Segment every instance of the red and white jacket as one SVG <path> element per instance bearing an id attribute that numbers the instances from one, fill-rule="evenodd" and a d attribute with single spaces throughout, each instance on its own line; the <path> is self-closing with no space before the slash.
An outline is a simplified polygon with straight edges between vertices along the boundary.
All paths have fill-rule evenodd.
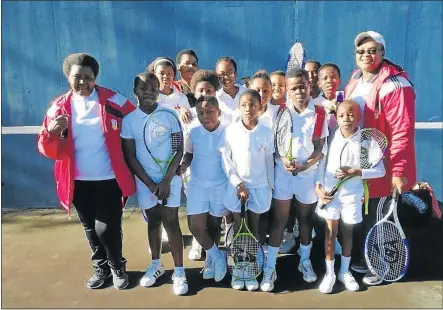
<path id="1" fill-rule="evenodd" d="M 52 100 L 51 106 L 48 110 L 43 123 L 43 127 L 38 136 L 38 151 L 47 157 L 55 160 L 55 165 L 54 169 L 56 184 L 56 190 L 61 203 L 64 208 L 69 211 L 73 200 L 75 175 L 76 171 L 74 148 L 75 148 L 72 133 L 71 121 L 72 117 L 71 104 L 72 90 Z M 130 101 L 115 91 L 96 85 L 95 89 L 98 95 L 101 119 L 105 142 L 109 155 L 112 168 L 115 174 L 118 183 L 124 198 L 134 194 L 136 190 L 134 178 L 126 164 L 123 154 L 120 135 L 122 118 L 136 108 Z M 57 116 L 63 114 L 69 114 L 68 134 L 67 138 L 61 139 L 59 135 L 51 135 L 47 130 L 48 124 Z"/>
<path id="2" fill-rule="evenodd" d="M 391 195 L 392 191 L 392 177 L 406 177 L 408 181 L 404 190 L 411 188 L 416 182 L 415 132 L 415 92 L 412 84 L 408 79 L 408 74 L 399 66 L 385 59 L 382 64 L 380 72 L 371 82 L 373 85 L 364 109 L 364 128 L 376 128 L 386 135 L 388 142 L 388 148 L 384 159 L 384 163 L 386 170 L 386 174 L 384 178 L 380 178 L 368 180 L 369 192 L 370 198 L 377 198 Z M 351 95 L 362 75 L 361 70 L 355 70 L 345 89 L 345 98 L 349 99 Z"/>

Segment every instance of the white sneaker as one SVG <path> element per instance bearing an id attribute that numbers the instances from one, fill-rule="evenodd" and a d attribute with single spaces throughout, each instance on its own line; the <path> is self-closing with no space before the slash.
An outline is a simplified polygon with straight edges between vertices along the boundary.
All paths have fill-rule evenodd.
<path id="1" fill-rule="evenodd" d="M 241 290 L 243 289 L 245 285 L 245 281 L 237 279 L 233 276 L 231 282 L 231 287 L 236 290 Z"/>
<path id="2" fill-rule="evenodd" d="M 222 255 L 222 256 L 214 261 L 214 265 L 213 263 L 214 269 L 214 277 L 213 277 L 216 282 L 218 282 L 222 281 L 225 276 L 227 272 L 227 255 L 226 251 L 222 250 L 220 251 Z"/>
<path id="3" fill-rule="evenodd" d="M 336 280 L 336 275 L 334 274 L 329 274 L 327 273 L 323 279 L 319 287 L 319 291 L 322 293 L 328 294 L 332 292 L 334 284 L 335 284 Z"/>
<path id="4" fill-rule="evenodd" d="M 202 271 L 202 275 L 203 279 L 207 280 L 208 279 L 214 279 L 215 273 L 215 269 L 214 262 L 211 260 L 206 259 L 205 262 L 204 267 Z"/>
<path id="5" fill-rule="evenodd" d="M 340 244 L 336 238 L 335 240 L 335 255 L 340 255 L 338 256 L 342 255 L 342 248 Z"/>
<path id="6" fill-rule="evenodd" d="M 195 236 L 192 241 L 192 245 L 190 251 L 188 255 L 188 258 L 191 260 L 200 260 L 202 255 L 202 248 L 201 246 L 195 238 Z"/>
<path id="7" fill-rule="evenodd" d="M 245 280 L 245 285 L 248 291 L 254 291 L 258 289 L 259 288 L 259 284 L 257 280 L 255 279 Z"/>
<path id="8" fill-rule="evenodd" d="M 188 291 L 188 285 L 185 273 L 181 276 L 176 276 L 175 273 L 172 275 L 173 285 L 173 290 L 176 295 L 183 295 L 187 293 Z"/>
<path id="9" fill-rule="evenodd" d="M 168 243 L 169 242 L 168 237 L 168 235 L 163 225 L 162 226 L 162 242 Z"/>
<path id="10" fill-rule="evenodd" d="M 294 230 L 293 228 L 294 236 L 296 239 L 299 238 L 300 234 L 299 225 L 298 221 L 296 218 L 294 225 Z"/>
<path id="11" fill-rule="evenodd" d="M 303 273 L 303 278 L 307 283 L 311 283 L 316 281 L 317 280 L 317 276 L 313 270 L 311 262 L 309 259 L 308 259 L 301 261 L 298 267 L 298 270 Z"/>
<path id="12" fill-rule="evenodd" d="M 149 287 L 155 284 L 156 280 L 165 273 L 165 269 L 163 265 L 157 266 L 155 266 L 151 265 L 147 270 L 144 275 L 141 279 L 140 282 L 140 286 L 145 287 Z"/>
<path id="13" fill-rule="evenodd" d="M 274 287 L 274 283 L 277 278 L 276 272 L 275 269 L 269 268 L 270 267 L 265 267 L 263 273 L 263 278 L 261 282 L 260 287 L 261 291 L 266 292 L 270 292 L 272 291 Z"/>
<path id="14" fill-rule="evenodd" d="M 338 280 L 344 284 L 347 290 L 354 291 L 358 291 L 359 289 L 359 285 L 356 281 L 352 274 L 348 270 L 348 272 L 338 274 Z"/>
<path id="15" fill-rule="evenodd" d="M 284 233 L 282 242 L 279 248 L 279 253 L 283 253 L 285 254 L 290 252 L 290 251 L 296 244 L 295 236 L 294 236 L 293 232 L 289 232 L 285 231 Z"/>

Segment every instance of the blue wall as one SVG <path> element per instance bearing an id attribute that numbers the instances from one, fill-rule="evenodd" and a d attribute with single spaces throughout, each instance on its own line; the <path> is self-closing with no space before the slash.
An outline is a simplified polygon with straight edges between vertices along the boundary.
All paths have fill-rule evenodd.
<path id="1" fill-rule="evenodd" d="M 76 2 L 2 1 L 2 126 L 31 126 L 40 125 L 50 100 L 67 89 L 67 84 L 62 72 L 61 63 L 68 54 L 82 51 L 92 54 L 99 60 L 101 67 L 98 83 L 115 89 L 132 99 L 131 86 L 134 76 L 156 57 L 161 55 L 173 57 L 183 48 L 194 48 L 199 55 L 201 68 L 213 68 L 217 58 L 226 55 L 234 56 L 238 63 L 239 77 L 251 74 L 261 68 L 271 71 L 284 68 L 288 51 L 295 40 L 303 42 L 308 52 L 308 58 L 335 62 L 341 66 L 344 86 L 355 64 L 353 40 L 361 30 L 375 30 L 383 34 L 387 43 L 387 58 L 406 67 L 417 93 L 417 122 L 442 122 L 442 2 L 395 2 L 349 1 L 285 2 L 273 1 L 247 2 L 239 1 L 201 2 L 191 1 L 169 2 L 112 2 L 106 1 Z M 2 190 L 2 207 L 14 207 L 56 205 L 51 163 L 36 152 L 35 135 L 2 135 L 2 182 L 6 183 Z M 420 161 L 418 169 L 420 178 L 428 180 L 435 187 L 441 200 L 442 142 L 441 130 L 424 130 L 417 133 L 417 149 L 424 152 L 417 154 Z"/>

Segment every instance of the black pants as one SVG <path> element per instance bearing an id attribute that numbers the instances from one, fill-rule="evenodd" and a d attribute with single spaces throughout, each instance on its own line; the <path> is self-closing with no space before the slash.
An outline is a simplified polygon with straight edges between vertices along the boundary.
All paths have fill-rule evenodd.
<path id="1" fill-rule="evenodd" d="M 92 251 L 92 257 L 93 267 L 107 269 L 109 266 L 115 269 L 120 269 L 126 262 L 122 255 L 122 231 L 121 227 L 122 219 L 122 193 L 115 178 L 110 180 L 92 181 L 84 181 L 76 180 L 75 182 L 73 203 L 85 232 L 87 238 Z"/>
<path id="2" fill-rule="evenodd" d="M 389 206 L 392 196 L 377 198 L 370 198 L 368 206 L 368 214 L 365 215 L 365 211 L 364 204 L 362 206 L 363 222 L 358 224 L 354 225 L 354 234 L 353 241 L 352 260 L 357 261 L 364 258 L 364 246 L 366 237 L 370 229 L 389 211 Z"/>

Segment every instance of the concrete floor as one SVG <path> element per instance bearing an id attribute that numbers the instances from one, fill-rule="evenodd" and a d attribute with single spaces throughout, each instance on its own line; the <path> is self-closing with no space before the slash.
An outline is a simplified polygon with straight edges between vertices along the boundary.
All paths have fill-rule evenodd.
<path id="1" fill-rule="evenodd" d="M 433 219 L 426 227 L 414 228 L 406 232 L 412 248 L 410 268 L 407 275 L 402 281 L 377 287 L 362 287 L 360 292 L 347 292 L 338 282 L 331 295 L 323 295 L 317 290 L 324 273 L 321 239 L 314 243 L 313 264 L 320 280 L 312 284 L 305 284 L 296 267 L 300 258 L 294 254 L 280 256 L 277 263 L 278 279 L 273 293 L 237 291 L 230 288 L 230 276 L 220 283 L 202 279 L 200 273 L 203 262 L 188 261 L 187 256 L 190 248 L 191 238 L 184 216 L 180 222 L 185 235 L 185 264 L 189 286 L 188 296 L 177 297 L 173 293 L 170 278 L 173 268 L 170 252 L 163 255 L 164 264 L 168 270 L 155 287 L 145 288 L 138 286 L 139 280 L 150 263 L 147 240 L 146 225 L 139 211 L 134 208 L 124 212 L 124 255 L 127 259 L 131 284 L 127 290 L 118 291 L 109 284 L 107 288 L 96 290 L 88 290 L 84 285 L 92 272 L 89 249 L 81 226 L 75 214 L 70 221 L 63 211 L 53 210 L 3 213 L 2 218 L 2 308 L 442 308 L 443 250 L 443 223 Z M 356 277 L 360 284 L 362 277 Z"/>

